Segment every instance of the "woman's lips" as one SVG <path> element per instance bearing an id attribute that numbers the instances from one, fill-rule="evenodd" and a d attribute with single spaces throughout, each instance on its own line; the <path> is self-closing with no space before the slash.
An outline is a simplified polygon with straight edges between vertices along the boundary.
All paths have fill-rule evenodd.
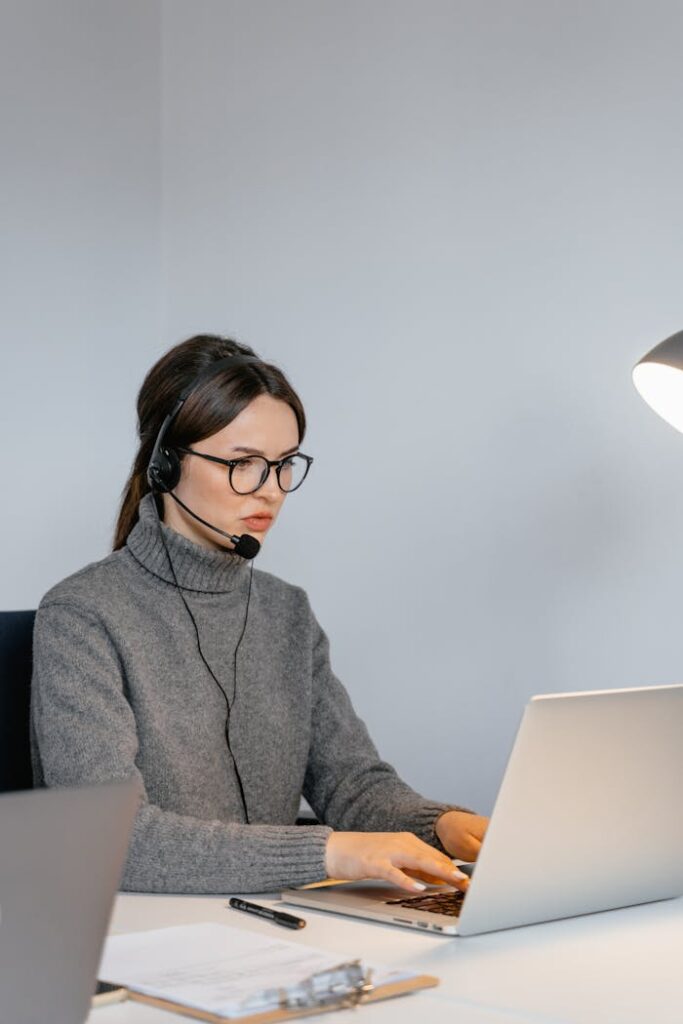
<path id="1" fill-rule="evenodd" d="M 256 532 L 261 532 L 268 529 L 272 522 L 272 516 L 268 515 L 257 515 L 243 518 L 242 521 L 245 523 L 249 530 Z"/>

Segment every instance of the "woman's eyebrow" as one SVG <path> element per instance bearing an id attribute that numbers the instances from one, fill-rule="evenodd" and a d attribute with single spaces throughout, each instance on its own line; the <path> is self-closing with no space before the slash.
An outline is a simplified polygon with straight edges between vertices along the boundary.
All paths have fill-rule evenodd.
<path id="1" fill-rule="evenodd" d="M 265 458 L 264 453 L 260 450 L 243 446 L 236 446 L 231 449 L 232 452 L 238 452 L 250 455 L 257 455 Z M 278 458 L 283 458 L 298 451 L 298 445 L 282 453 Z"/>

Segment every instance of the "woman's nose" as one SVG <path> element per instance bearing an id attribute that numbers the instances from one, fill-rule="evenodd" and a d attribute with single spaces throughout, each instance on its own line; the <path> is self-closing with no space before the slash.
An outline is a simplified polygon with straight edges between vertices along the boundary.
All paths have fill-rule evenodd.
<path id="1" fill-rule="evenodd" d="M 276 466 L 271 466 L 265 481 L 258 490 L 259 493 L 272 500 L 278 499 L 280 497 L 281 493 L 277 479 L 276 470 Z"/>

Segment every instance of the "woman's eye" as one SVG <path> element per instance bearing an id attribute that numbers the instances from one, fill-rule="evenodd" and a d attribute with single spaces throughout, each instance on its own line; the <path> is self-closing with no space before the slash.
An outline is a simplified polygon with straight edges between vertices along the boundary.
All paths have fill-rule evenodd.
<path id="1" fill-rule="evenodd" d="M 234 467 L 237 472 L 244 471 L 248 470 L 252 468 L 254 464 L 254 460 L 250 458 L 246 458 L 238 461 Z"/>

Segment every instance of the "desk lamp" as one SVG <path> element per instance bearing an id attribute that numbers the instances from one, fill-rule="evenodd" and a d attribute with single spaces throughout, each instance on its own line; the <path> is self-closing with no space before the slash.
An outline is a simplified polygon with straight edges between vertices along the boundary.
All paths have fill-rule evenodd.
<path id="1" fill-rule="evenodd" d="M 683 330 L 659 343 L 637 363 L 633 370 L 633 379 L 635 387 L 646 402 L 665 420 L 683 433 Z"/>

